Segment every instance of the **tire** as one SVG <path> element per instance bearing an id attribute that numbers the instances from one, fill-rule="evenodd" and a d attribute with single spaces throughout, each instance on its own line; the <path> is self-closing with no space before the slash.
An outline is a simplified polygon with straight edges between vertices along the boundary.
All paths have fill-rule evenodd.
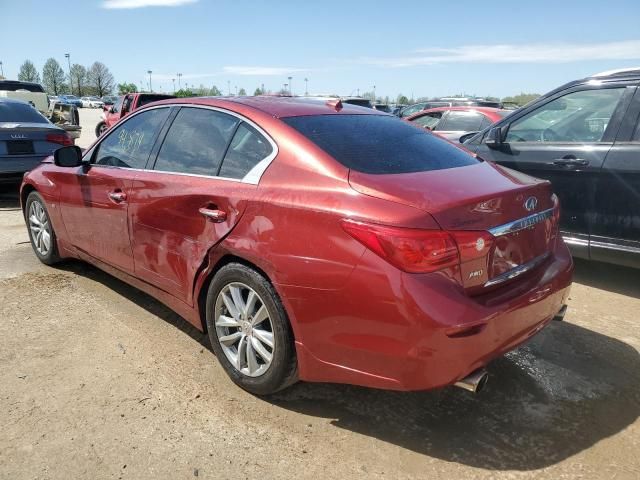
<path id="1" fill-rule="evenodd" d="M 32 249 L 40 261 L 45 264 L 50 265 L 57 263 L 62 259 L 58 256 L 56 236 L 47 211 L 45 202 L 39 193 L 33 191 L 28 195 L 25 207 L 25 219 L 27 226 Z"/>
<path id="2" fill-rule="evenodd" d="M 269 395 L 288 387 L 297 381 L 297 364 L 292 330 L 282 303 L 270 282 L 256 271 L 240 263 L 229 263 L 220 269 L 213 278 L 208 290 L 206 304 L 206 320 L 210 342 L 220 364 L 231 379 L 240 387 L 256 395 Z M 250 300 L 252 291 L 254 302 L 251 306 Z M 240 305 L 234 313 L 230 306 L 235 309 Z M 242 307 L 246 308 L 242 314 Z"/>
<path id="3" fill-rule="evenodd" d="M 104 132 L 107 129 L 106 124 L 103 120 L 96 125 L 95 132 L 96 137 L 99 138 Z"/>

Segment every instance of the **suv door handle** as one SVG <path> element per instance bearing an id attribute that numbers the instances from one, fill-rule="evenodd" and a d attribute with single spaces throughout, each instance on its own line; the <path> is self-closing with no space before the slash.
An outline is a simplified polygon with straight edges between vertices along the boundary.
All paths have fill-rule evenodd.
<path id="1" fill-rule="evenodd" d="M 552 162 L 553 165 L 570 167 L 575 166 L 588 166 L 590 161 L 583 159 L 572 157 L 574 158 L 562 158 L 554 159 Z"/>
<path id="2" fill-rule="evenodd" d="M 209 219 L 215 223 L 220 223 L 226 220 L 227 216 L 226 212 L 218 209 L 214 209 L 203 207 L 199 209 L 199 213 L 205 217 Z"/>
<path id="3" fill-rule="evenodd" d="M 108 195 L 110 199 L 117 203 L 120 203 L 125 201 L 127 197 L 125 193 L 119 190 L 117 190 L 109 193 Z"/>

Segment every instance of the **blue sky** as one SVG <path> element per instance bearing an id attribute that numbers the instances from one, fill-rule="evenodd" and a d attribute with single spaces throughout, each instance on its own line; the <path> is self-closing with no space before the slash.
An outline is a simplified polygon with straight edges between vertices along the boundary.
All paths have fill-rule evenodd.
<path id="1" fill-rule="evenodd" d="M 304 77 L 309 79 L 309 93 L 355 94 L 376 88 L 377 95 L 438 96 L 459 93 L 504 96 L 526 91 L 542 93 L 573 79 L 608 69 L 640 65 L 640 1 L 546 1 L 476 1 L 458 0 L 454 2 L 329 0 L 270 1 L 244 0 L 63 0 L 53 3 L 43 0 L 1 0 L 0 57 L 6 78 L 16 78 L 20 64 L 29 57 L 40 71 L 47 57 L 55 57 L 67 71 L 64 53 L 70 52 L 72 62 L 87 65 L 98 59 L 108 66 L 118 82 L 148 82 L 147 70 L 151 70 L 154 90 L 172 91 L 172 79 L 181 71 L 183 85 L 216 85 L 226 92 L 228 83 L 251 92 L 260 85 L 278 91 L 291 75 L 294 93 L 304 94 Z M 74 22 L 65 27 L 59 22 L 65 19 Z"/>

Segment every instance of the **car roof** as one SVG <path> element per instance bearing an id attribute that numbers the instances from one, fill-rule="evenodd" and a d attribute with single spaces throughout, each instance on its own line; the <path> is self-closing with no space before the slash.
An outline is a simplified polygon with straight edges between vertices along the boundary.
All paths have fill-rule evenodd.
<path id="1" fill-rule="evenodd" d="M 0 102 L 3 103 L 7 103 L 20 104 L 30 106 L 32 105 L 26 101 L 25 101 L 18 99 L 6 97 L 0 97 Z"/>
<path id="2" fill-rule="evenodd" d="M 501 109 L 492 107 L 468 106 L 453 106 L 449 107 L 437 107 L 429 109 L 424 110 L 407 117 L 408 120 L 424 115 L 430 112 L 457 111 L 477 111 L 484 114 L 491 116 L 495 115 L 499 112 L 505 109 Z"/>
<path id="3" fill-rule="evenodd" d="M 170 104 L 192 104 L 228 108 L 233 110 L 238 106 L 244 106 L 261 111 L 277 118 L 301 116 L 340 114 L 377 115 L 389 115 L 379 111 L 342 102 L 342 108 L 338 109 L 331 103 L 341 100 L 337 98 L 328 101 L 312 97 L 266 96 L 216 97 L 194 97 L 163 100 L 149 105 Z"/>

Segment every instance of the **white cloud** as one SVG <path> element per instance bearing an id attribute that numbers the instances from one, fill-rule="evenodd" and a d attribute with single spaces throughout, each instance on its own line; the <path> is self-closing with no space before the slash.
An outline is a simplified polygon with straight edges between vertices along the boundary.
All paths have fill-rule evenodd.
<path id="1" fill-rule="evenodd" d="M 285 76 L 292 73 L 304 71 L 309 71 L 300 68 L 278 67 L 250 66 L 225 66 L 223 69 L 224 73 L 232 75 L 251 76 Z"/>
<path id="2" fill-rule="evenodd" d="M 174 7 L 194 3 L 200 0 L 104 0 L 102 7 L 106 9 L 131 9 L 149 7 Z"/>
<path id="3" fill-rule="evenodd" d="M 595 60 L 629 60 L 640 59 L 640 40 L 630 40 L 615 42 L 582 44 L 568 43 L 512 44 L 490 45 L 471 45 L 449 48 L 428 48 L 417 50 L 409 55 L 395 57 L 379 58 L 368 57 L 360 59 L 361 63 L 395 68 L 448 63 L 482 63 L 489 64 L 512 63 L 564 63 Z"/>

